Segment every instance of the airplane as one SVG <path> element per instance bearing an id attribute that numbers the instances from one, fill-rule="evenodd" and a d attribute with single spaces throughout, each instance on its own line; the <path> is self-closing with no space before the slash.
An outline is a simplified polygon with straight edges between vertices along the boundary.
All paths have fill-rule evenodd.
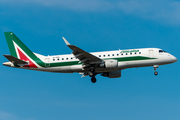
<path id="1" fill-rule="evenodd" d="M 156 70 L 159 66 L 176 62 L 177 58 L 169 53 L 161 49 L 157 48 L 149 48 L 135 49 L 119 50 L 113 51 L 95 52 L 89 53 L 74 45 L 72 45 L 63 37 L 62 37 L 66 45 L 73 51 L 71 54 L 48 56 L 41 55 L 33 52 L 12 32 L 4 32 L 11 55 L 4 55 L 10 62 L 4 62 L 3 65 L 11 67 L 18 68 L 33 70 L 49 72 L 64 73 L 78 73 L 82 75 L 82 77 L 89 76 L 91 77 L 91 82 L 94 83 L 97 81 L 95 77 L 98 74 L 105 77 L 113 78 L 117 78 L 121 77 L 121 70 L 129 68 L 145 67 L 149 66 L 153 66 L 155 75 L 158 75 L 158 72 Z"/>

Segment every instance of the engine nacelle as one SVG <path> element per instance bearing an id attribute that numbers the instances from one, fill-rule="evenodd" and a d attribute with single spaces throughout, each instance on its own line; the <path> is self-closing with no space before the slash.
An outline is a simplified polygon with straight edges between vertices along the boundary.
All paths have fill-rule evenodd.
<path id="1" fill-rule="evenodd" d="M 108 68 L 114 68 L 118 67 L 118 61 L 113 59 L 108 59 L 110 60 L 104 60 L 104 63 L 100 65 L 101 67 Z"/>
<path id="2" fill-rule="evenodd" d="M 117 78 L 121 77 L 121 69 L 120 71 L 108 72 L 101 74 L 102 76 L 112 78 Z"/>

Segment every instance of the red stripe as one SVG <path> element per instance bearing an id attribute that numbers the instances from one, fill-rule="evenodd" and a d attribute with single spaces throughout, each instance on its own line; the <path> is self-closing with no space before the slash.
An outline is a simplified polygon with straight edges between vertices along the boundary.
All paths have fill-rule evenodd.
<path id="1" fill-rule="evenodd" d="M 28 65 L 22 66 L 24 67 L 37 68 L 39 68 L 29 59 L 27 58 L 29 57 L 27 57 L 17 48 L 19 55 L 20 59 L 26 61 L 30 62 L 29 63 Z"/>

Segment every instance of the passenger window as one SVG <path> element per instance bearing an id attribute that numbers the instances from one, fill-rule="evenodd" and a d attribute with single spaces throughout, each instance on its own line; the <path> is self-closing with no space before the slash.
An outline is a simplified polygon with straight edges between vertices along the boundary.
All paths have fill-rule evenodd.
<path id="1" fill-rule="evenodd" d="M 101 57 L 101 55 L 98 56 Z"/>
<path id="2" fill-rule="evenodd" d="M 71 59 L 73 59 L 72 56 Z"/>
<path id="3" fill-rule="evenodd" d="M 106 56 L 104 55 L 103 55 L 104 57 Z"/>
<path id="4" fill-rule="evenodd" d="M 68 58 L 65 59 L 68 60 Z"/>
<path id="5" fill-rule="evenodd" d="M 124 53 L 120 54 L 123 55 L 123 54 Z"/>
<path id="6" fill-rule="evenodd" d="M 136 55 L 136 52 L 135 53 Z"/>
<path id="7" fill-rule="evenodd" d="M 109 53 L 108 56 L 110 56 Z"/>
<path id="8" fill-rule="evenodd" d="M 55 61 L 55 59 L 52 60 Z"/>
<path id="9" fill-rule="evenodd" d="M 57 60 L 59 61 L 59 57 Z"/>
<path id="10" fill-rule="evenodd" d="M 132 53 L 129 54 L 132 55 Z"/>
<path id="11" fill-rule="evenodd" d="M 61 59 L 64 60 L 64 58 Z"/>
<path id="12" fill-rule="evenodd" d="M 114 54 L 111 55 L 114 56 Z"/>
<path id="13" fill-rule="evenodd" d="M 141 54 L 141 52 L 138 53 Z"/>
<path id="14" fill-rule="evenodd" d="M 128 53 L 125 54 L 128 55 Z"/>
<path id="15" fill-rule="evenodd" d="M 119 56 L 119 54 L 116 55 Z"/>

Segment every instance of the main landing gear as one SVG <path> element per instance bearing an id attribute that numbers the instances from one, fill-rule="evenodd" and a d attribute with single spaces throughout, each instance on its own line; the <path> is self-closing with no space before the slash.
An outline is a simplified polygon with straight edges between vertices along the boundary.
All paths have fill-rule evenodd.
<path id="1" fill-rule="evenodd" d="M 91 80 L 92 83 L 96 83 L 96 81 L 97 81 L 95 77 L 92 77 Z"/>
<path id="2" fill-rule="evenodd" d="M 95 82 L 97 81 L 95 77 L 97 74 L 94 73 L 93 70 L 89 71 L 88 73 L 91 78 L 91 82 L 93 83 L 97 83 Z"/>
<path id="3" fill-rule="evenodd" d="M 154 69 L 154 75 L 157 76 L 158 74 L 159 73 L 155 70 L 160 67 L 158 66 L 160 65 L 153 65 Z"/>

